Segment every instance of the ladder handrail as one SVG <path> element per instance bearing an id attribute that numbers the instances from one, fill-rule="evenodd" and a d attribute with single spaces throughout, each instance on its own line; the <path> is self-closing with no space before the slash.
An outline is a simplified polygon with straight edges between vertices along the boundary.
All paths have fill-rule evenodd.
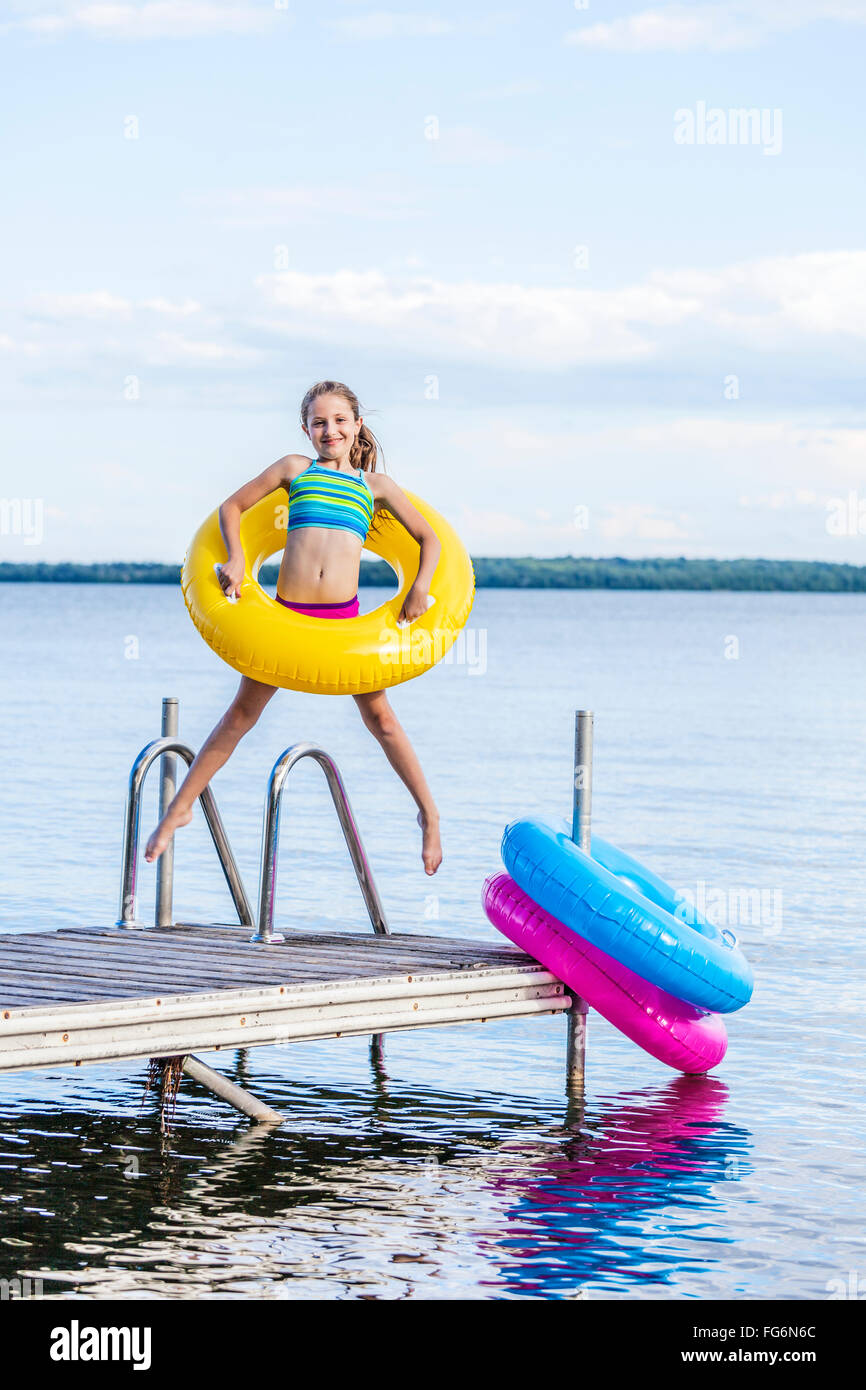
<path id="1" fill-rule="evenodd" d="M 137 875 L 142 787 L 148 771 L 155 761 L 165 754 L 171 753 L 180 755 L 189 767 L 194 759 L 194 753 L 188 746 L 174 737 L 160 737 L 147 744 L 137 756 L 130 773 L 125 818 L 121 876 L 120 915 L 115 926 L 128 929 L 147 929 L 136 917 Z M 254 927 L 255 919 L 212 792 L 208 785 L 199 796 L 207 824 L 241 924 Z"/>
<path id="2" fill-rule="evenodd" d="M 258 929 L 250 940 L 263 943 L 284 940 L 282 936 L 273 932 L 279 824 L 282 792 L 287 777 L 293 766 L 303 758 L 310 757 L 323 768 L 375 934 L 390 935 L 390 930 L 340 773 L 333 759 L 326 751 L 311 742 L 298 742 L 283 752 L 274 764 L 269 778 L 264 811 L 259 891 L 259 912 Z"/>

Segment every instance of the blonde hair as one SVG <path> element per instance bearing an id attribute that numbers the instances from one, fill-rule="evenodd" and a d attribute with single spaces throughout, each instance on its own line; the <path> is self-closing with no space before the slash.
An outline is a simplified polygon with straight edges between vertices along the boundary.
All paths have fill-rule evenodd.
<path id="1" fill-rule="evenodd" d="M 361 418 L 361 408 L 357 395 L 343 383 L 331 380 L 324 380 L 316 383 L 307 390 L 303 398 L 300 409 L 300 420 L 303 427 L 307 429 L 307 416 L 316 399 L 325 395 L 333 394 L 345 399 L 352 411 L 356 421 Z M 375 436 L 366 424 L 362 424 L 361 428 L 350 452 L 349 460 L 352 467 L 364 471 L 375 472 L 381 447 Z"/>

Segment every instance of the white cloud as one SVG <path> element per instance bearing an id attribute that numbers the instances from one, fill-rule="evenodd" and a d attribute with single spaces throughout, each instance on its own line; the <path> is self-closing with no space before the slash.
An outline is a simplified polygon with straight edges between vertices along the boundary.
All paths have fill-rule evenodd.
<path id="1" fill-rule="evenodd" d="M 742 509 L 755 510 L 786 511 L 802 507 L 813 509 L 826 506 L 826 499 L 822 499 L 811 489 L 780 489 L 767 494 L 744 494 L 739 497 L 738 504 Z"/>
<path id="2" fill-rule="evenodd" d="M 54 389 L 88 360 L 98 371 L 137 371 L 137 364 L 176 366 L 178 384 L 215 365 L 226 380 L 236 368 L 238 391 L 250 389 L 241 372 L 248 365 L 261 364 L 267 374 L 283 370 L 291 343 L 321 344 L 329 358 L 335 350 L 364 355 L 365 360 L 415 359 L 422 374 L 460 363 L 534 373 L 580 368 L 631 367 L 716 383 L 717 414 L 668 418 L 648 412 L 646 421 L 587 431 L 586 411 L 576 432 L 535 433 L 531 428 L 487 428 L 473 446 L 476 466 L 509 469 L 559 456 L 575 463 L 653 456 L 666 474 L 677 473 L 677 498 L 686 496 L 692 479 L 722 468 L 738 496 L 802 487 L 817 492 L 860 485 L 866 473 L 866 431 L 836 426 L 820 429 L 755 416 L 761 402 L 752 383 L 770 361 L 808 381 L 820 362 L 828 379 L 837 366 L 846 378 L 862 368 L 866 335 L 866 252 L 842 251 L 774 258 L 713 269 L 655 271 L 639 283 L 603 290 L 491 280 L 448 281 L 411 268 L 391 273 L 342 270 L 320 275 L 292 271 L 258 276 L 259 302 L 245 291 L 239 302 L 201 303 L 190 296 L 143 295 L 135 300 L 107 289 L 45 294 L 23 302 L 0 341 L 5 373 L 22 363 L 21 391 Z M 724 372 L 741 373 L 742 399 L 723 404 Z M 46 364 L 41 383 L 23 379 L 26 359 Z M 748 471 L 758 468 L 761 486 L 754 485 Z"/>
<path id="3" fill-rule="evenodd" d="M 720 0 L 720 3 L 663 5 L 607 22 L 592 23 L 566 34 L 566 43 L 589 49 L 625 52 L 673 51 L 678 52 L 694 50 L 721 51 L 755 47 L 777 33 L 782 33 L 819 21 L 866 24 L 866 0 L 832 0 L 816 5 L 810 0 Z"/>
<path id="4" fill-rule="evenodd" d="M 687 7 L 675 5 L 589 25 L 583 29 L 572 31 L 566 36 L 566 43 L 586 48 L 626 52 L 657 51 L 683 51 L 696 48 L 731 49 L 749 46 L 756 41 L 756 25 L 745 15 L 736 26 L 728 22 L 727 7 L 721 5 L 691 6 Z"/>
<path id="5" fill-rule="evenodd" d="M 133 302 L 104 290 L 79 293 L 57 294 L 44 293 L 34 300 L 34 310 L 39 316 L 58 321 L 77 318 L 100 320 L 131 319 L 133 310 Z"/>
<path id="6" fill-rule="evenodd" d="M 817 460 L 822 454 L 842 454 L 860 462 L 861 468 L 866 461 L 866 429 L 855 427 L 826 427 L 802 426 L 781 419 L 737 420 L 722 416 L 702 415 L 652 423 L 610 428 L 585 437 L 589 443 L 625 448 L 652 449 L 668 452 L 734 453 L 750 451 L 761 452 L 766 456 L 776 449 L 788 456 L 808 455 Z"/>
<path id="7" fill-rule="evenodd" d="M 788 419 L 734 419 L 727 415 L 707 414 L 611 425 L 602 428 L 547 431 L 513 426 L 462 432 L 458 443 L 475 451 L 481 468 L 487 458 L 489 468 L 524 468 L 529 460 L 552 459 L 594 459 L 616 456 L 645 457 L 652 453 L 669 460 L 712 459 L 712 468 L 720 468 L 720 455 L 747 460 L 760 458 L 768 478 L 775 468 L 823 476 L 831 467 L 836 469 L 836 485 L 845 479 L 866 476 L 866 427 L 800 425 Z M 805 486 L 791 491 L 798 505 L 810 505 L 816 494 Z"/>
<path id="8" fill-rule="evenodd" d="M 584 535 L 574 524 L 572 506 L 568 505 L 556 515 L 548 508 L 534 508 L 530 517 L 525 510 L 511 511 L 461 504 L 455 518 L 456 525 L 473 549 L 490 546 L 498 548 L 500 543 L 512 541 L 517 548 L 510 553 L 528 553 L 557 554 L 572 553 L 583 544 Z"/>
<path id="9" fill-rule="evenodd" d="M 267 355 L 259 348 L 235 342 L 218 314 L 205 312 L 201 303 L 191 298 L 172 300 L 160 295 L 134 300 L 100 290 L 66 294 L 41 294 L 23 306 L 36 341 L 16 345 L 10 337 L 10 355 L 40 355 L 50 365 L 80 367 L 82 361 L 123 363 L 125 371 L 135 371 L 137 362 L 155 366 L 241 366 L 262 361 Z M 166 324 L 194 323 L 199 336 L 192 336 L 173 327 L 161 327 Z M 80 333 L 92 329 L 88 342 L 72 336 L 71 327 Z"/>
<path id="10" fill-rule="evenodd" d="M 539 153 L 526 151 L 480 129 L 467 126 L 445 126 L 441 127 L 437 139 L 429 141 L 434 163 L 448 165 L 499 165 L 516 156 L 530 154 L 536 161 Z"/>
<path id="11" fill-rule="evenodd" d="M 576 289 L 570 286 L 529 286 L 511 282 L 450 282 L 429 277 L 390 277 L 379 271 L 359 272 L 344 270 L 318 275 L 296 272 L 260 276 L 256 282 L 272 312 L 266 320 L 268 330 L 333 342 L 335 335 L 350 343 L 449 355 L 455 359 L 536 368 L 641 361 L 663 356 L 687 356 L 699 350 L 810 350 L 815 337 L 866 340 L 866 251 L 843 251 L 772 258 L 706 271 L 655 271 L 642 283 L 609 290 Z"/>
<path id="12" fill-rule="evenodd" d="M 679 293 L 698 296 L 702 301 L 704 319 L 747 343 L 757 333 L 763 346 L 786 342 L 791 333 L 810 335 L 842 334 L 866 338 L 866 251 L 810 252 L 743 263 L 713 271 L 661 271 L 652 273 L 649 281 L 674 296 Z"/>
<path id="13" fill-rule="evenodd" d="M 146 0 L 142 3 L 77 3 L 56 3 L 49 9 L 43 4 L 18 4 L 18 17 L 2 25 L 5 30 L 17 28 L 48 37 L 59 36 L 69 32 L 80 32 L 101 38 L 131 40 L 198 37 L 216 34 L 253 34 L 265 32 L 276 22 L 284 24 L 290 21 L 290 16 L 272 3 L 246 3 L 242 0 Z"/>
<path id="14" fill-rule="evenodd" d="M 39 355 L 40 349 L 35 342 L 22 342 L 5 333 L 0 333 L 0 351 L 12 357 L 31 357 Z"/>
<path id="15" fill-rule="evenodd" d="M 637 446 L 692 449 L 707 457 L 720 449 L 748 447 L 816 452 L 820 446 L 816 436 L 800 437 L 776 423 L 750 421 L 749 379 L 762 357 L 811 373 L 817 361 L 851 374 L 861 369 L 866 338 L 866 251 L 841 251 L 772 258 L 713 269 L 655 271 L 637 284 L 597 290 L 550 284 L 534 285 L 499 279 L 450 281 L 411 266 L 393 272 L 341 270 L 320 274 L 292 271 L 263 274 L 254 281 L 260 301 L 209 306 L 190 296 L 173 299 L 159 294 L 134 299 L 103 289 L 38 295 L 20 305 L 20 327 L 10 318 L 1 347 L 6 357 L 40 354 L 45 361 L 66 362 L 73 351 L 103 358 L 109 349 L 130 361 L 153 354 L 177 361 L 278 362 L 289 339 L 377 355 L 400 353 L 428 364 L 425 371 L 449 362 L 539 372 L 616 365 L 672 370 L 715 380 L 722 401 L 725 371 L 741 374 L 743 402 L 730 402 L 717 421 L 687 420 L 647 426 L 634 437 Z M 848 454 L 864 468 L 862 447 L 848 431 L 824 431 L 835 458 Z M 195 325 L 195 331 L 175 340 L 153 336 L 159 329 Z M 73 333 L 93 340 L 91 346 L 73 340 Z M 528 436 L 520 445 L 533 451 Z"/>
<path id="16" fill-rule="evenodd" d="M 97 290 L 70 294 L 45 293 L 36 297 L 32 303 L 32 310 L 37 316 L 59 322 L 72 319 L 126 321 L 132 320 L 136 307 L 161 315 L 171 317 L 187 317 L 201 312 L 201 304 L 190 298 L 175 302 L 160 296 L 143 300 L 138 303 L 105 290 Z"/>
<path id="17" fill-rule="evenodd" d="M 506 538 L 516 538 L 529 536 L 531 530 L 523 515 L 494 509 L 474 508 L 464 505 L 460 509 L 459 527 L 461 531 L 474 536 L 476 545 L 480 540 L 497 541 Z"/>
<path id="18" fill-rule="evenodd" d="M 234 365 L 249 364 L 260 361 L 263 355 L 259 350 L 237 345 L 228 340 L 201 340 L 191 339 L 177 332 L 160 332 L 144 352 L 145 360 L 151 365 L 205 365 L 214 366 L 222 364 Z"/>
<path id="19" fill-rule="evenodd" d="M 155 298 L 141 301 L 141 307 L 156 313 L 172 317 L 187 317 L 201 312 L 202 307 L 200 303 L 189 298 L 179 302 L 173 302 L 162 297 Z"/>
<path id="20" fill-rule="evenodd" d="M 389 10 L 377 10 L 362 14 L 324 21 L 326 27 L 336 36 L 352 41 L 377 41 L 406 38 L 437 38 L 458 34 L 468 36 L 484 36 L 494 33 L 514 18 L 513 12 L 494 12 L 475 16 L 468 14 L 446 17 L 436 12 L 412 13 Z"/>
<path id="21" fill-rule="evenodd" d="M 675 516 L 663 514 L 656 507 L 641 503 L 607 504 L 607 515 L 598 521 L 598 531 L 606 541 L 628 539 L 656 541 L 688 540 L 690 533 L 686 526 L 689 518 L 683 514 Z"/>
<path id="22" fill-rule="evenodd" d="M 791 419 L 736 419 L 726 413 L 665 418 L 646 410 L 643 420 L 635 410 L 620 424 L 587 424 L 584 409 L 562 407 L 559 424 L 545 428 L 549 410 L 539 408 L 539 429 L 524 426 L 527 410 L 499 411 L 494 420 L 457 429 L 444 440 L 444 453 L 462 465 L 463 474 L 480 491 L 491 486 L 491 476 L 502 497 L 515 497 L 523 480 L 531 477 L 533 495 L 560 521 L 532 527 L 533 554 L 613 547 L 625 553 L 647 553 L 647 547 L 678 548 L 681 553 L 711 553 L 721 547 L 730 554 L 734 536 L 749 537 L 748 553 L 761 553 L 771 536 L 815 555 L 814 545 L 825 538 L 826 511 L 834 500 L 862 490 L 866 469 L 866 428 L 802 423 Z M 577 506 L 586 512 L 582 526 L 577 525 Z"/>
<path id="23" fill-rule="evenodd" d="M 410 37 L 437 37 L 453 33 L 456 26 L 454 21 L 435 14 L 412 14 L 390 11 L 377 11 L 359 15 L 326 21 L 327 27 L 338 36 L 353 40 L 377 40 Z"/>
<path id="24" fill-rule="evenodd" d="M 620 412 L 619 422 L 607 424 L 601 408 L 588 417 L 586 408 L 561 402 L 552 421 L 549 401 L 534 411 L 524 405 L 502 406 L 487 419 L 480 409 L 469 422 L 458 420 L 437 447 L 456 469 L 471 503 L 494 487 L 503 512 L 531 487 L 533 507 L 521 511 L 528 530 L 520 533 L 502 522 L 501 535 L 481 533 L 471 541 L 482 554 L 486 547 L 512 553 L 729 554 L 804 554 L 834 558 L 825 523 L 832 500 L 861 494 L 866 468 L 866 429 L 777 418 L 734 418 L 741 405 L 708 417 L 696 414 L 666 418 L 654 410 Z M 538 414 L 539 428 L 532 428 L 533 413 Z"/>
<path id="25" fill-rule="evenodd" d="M 368 183 L 365 187 L 354 188 L 307 185 L 226 189 L 186 194 L 184 200 L 187 205 L 202 208 L 226 226 L 235 228 L 284 227 L 297 224 L 308 224 L 337 216 L 348 216 L 376 221 L 402 220 L 420 215 L 415 199 L 405 190 Z"/>
<path id="26" fill-rule="evenodd" d="M 542 89 L 541 83 L 535 79 L 525 78 L 481 89 L 473 93 L 475 100 L 486 101 L 507 100 L 515 97 L 538 94 Z"/>
<path id="27" fill-rule="evenodd" d="M 657 328 L 679 323 L 699 309 L 701 301 L 684 293 L 672 295 L 659 286 L 639 286 L 618 292 L 588 291 L 556 287 L 529 287 L 516 283 L 449 282 L 418 277 L 397 282 L 378 271 L 358 272 L 344 270 L 321 275 L 292 272 L 259 277 L 256 282 L 277 316 L 267 320 L 268 329 L 332 341 L 336 333 L 360 344 L 445 352 L 467 360 L 545 367 L 592 361 L 628 361 L 643 358 L 653 350 L 649 336 L 633 325 Z"/>

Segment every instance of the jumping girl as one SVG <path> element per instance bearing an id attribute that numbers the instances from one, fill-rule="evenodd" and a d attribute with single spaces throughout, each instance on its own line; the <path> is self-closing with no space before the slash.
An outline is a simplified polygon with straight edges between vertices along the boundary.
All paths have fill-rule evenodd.
<path id="1" fill-rule="evenodd" d="M 240 514 L 281 486 L 289 495 L 288 532 L 277 585 L 277 602 L 298 612 L 337 620 L 359 615 L 357 591 L 361 552 L 375 514 L 385 507 L 421 546 L 418 572 L 402 606 L 398 621 L 411 621 L 427 612 L 429 585 L 441 551 L 436 534 L 392 479 L 376 471 L 377 441 L 362 419 L 358 397 L 343 383 L 322 380 L 306 391 L 300 410 L 301 424 L 316 453 L 314 460 L 299 454 L 287 454 L 228 498 L 219 509 L 220 525 L 228 556 L 218 575 L 225 595 L 240 599 L 245 560 L 240 539 Z M 243 675 L 235 698 L 200 750 L 173 801 L 146 844 L 145 859 L 152 863 L 163 853 L 176 829 L 190 822 L 195 800 L 257 721 L 276 688 Z M 415 801 L 422 833 L 422 858 L 427 875 L 434 874 L 442 861 L 438 812 L 414 750 L 388 701 L 385 690 L 353 696 L 363 719 Z"/>

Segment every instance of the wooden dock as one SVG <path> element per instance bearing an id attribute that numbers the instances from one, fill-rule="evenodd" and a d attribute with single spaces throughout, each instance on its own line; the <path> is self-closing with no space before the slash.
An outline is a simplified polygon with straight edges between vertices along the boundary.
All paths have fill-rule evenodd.
<path id="1" fill-rule="evenodd" d="M 513 945 L 425 935 L 293 932 L 282 943 L 251 944 L 249 926 L 179 924 L 140 931 L 96 927 L 0 934 L 0 1071 L 115 1061 L 360 1034 L 378 1034 L 417 1027 L 539 1015 L 567 1011 L 574 1002 L 561 981 Z"/>

